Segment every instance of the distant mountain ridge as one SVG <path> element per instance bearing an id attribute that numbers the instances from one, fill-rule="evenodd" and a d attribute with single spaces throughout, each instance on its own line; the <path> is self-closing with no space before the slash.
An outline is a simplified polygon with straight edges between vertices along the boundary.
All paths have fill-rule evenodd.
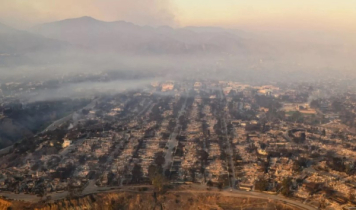
<path id="1" fill-rule="evenodd" d="M 67 42 L 77 46 L 87 47 L 92 49 L 119 52 L 150 53 L 172 53 L 176 54 L 183 53 L 189 53 L 230 52 L 243 49 L 243 40 L 239 37 L 221 28 L 209 27 L 190 27 L 178 29 L 174 29 L 168 26 L 163 26 L 156 28 L 145 26 L 140 26 L 130 23 L 122 21 L 108 22 L 101 21 L 90 17 L 85 16 L 80 18 L 68 19 L 60 21 L 43 24 L 32 28 L 30 32 L 49 38 L 55 39 Z M 227 44 L 226 40 L 232 41 Z"/>
<path id="2" fill-rule="evenodd" d="M 341 42 L 334 42 L 332 38 L 324 38 L 319 34 L 308 39 L 303 39 L 303 33 L 289 35 L 278 32 L 269 34 L 240 31 L 236 29 L 227 29 L 216 27 L 196 27 L 174 28 L 167 26 L 154 27 L 137 25 L 123 21 L 105 22 L 86 16 L 85 17 L 69 19 L 38 25 L 26 31 L 17 30 L 7 26 L 0 24 L 0 67 L 10 67 L 19 66 L 23 67 L 46 66 L 50 69 L 59 67 L 70 72 L 87 64 L 86 69 L 111 69 L 133 67 L 131 68 L 149 69 L 149 67 L 166 69 L 179 68 L 199 69 L 206 68 L 211 69 L 213 64 L 222 69 L 252 69 L 258 70 L 273 69 L 306 69 L 317 66 L 317 68 L 346 66 L 350 69 L 353 65 L 353 58 L 356 52 L 352 47 Z M 25 71 L 26 68 L 19 68 L 19 71 Z M 146 63 L 139 58 L 145 58 Z M 137 58 L 140 62 L 133 61 Z M 62 68 L 65 64 L 66 68 Z"/>
<path id="3" fill-rule="evenodd" d="M 62 41 L 55 40 L 38 35 L 30 33 L 26 31 L 17 30 L 5 25 L 0 22 L 0 54 L 22 54 L 30 52 L 40 52 L 57 51 L 65 48 L 70 46 Z"/>

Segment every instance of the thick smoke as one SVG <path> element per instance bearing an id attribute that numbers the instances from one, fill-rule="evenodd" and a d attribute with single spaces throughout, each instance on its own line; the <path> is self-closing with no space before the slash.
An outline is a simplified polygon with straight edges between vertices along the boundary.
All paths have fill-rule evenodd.
<path id="1" fill-rule="evenodd" d="M 41 25 L 32 29 L 28 32 L 15 30 L 0 25 L 0 81 L 1 85 L 11 82 L 33 84 L 28 86 L 18 87 L 24 89 L 35 84 L 39 84 L 37 89 L 27 96 L 32 100 L 44 100 L 53 98 L 86 96 L 90 93 L 116 92 L 125 88 L 131 89 L 148 83 L 152 80 L 178 80 L 192 79 L 203 80 L 207 79 L 236 81 L 254 84 L 269 84 L 275 82 L 288 82 L 303 81 L 311 82 L 331 78 L 350 78 L 355 77 L 356 49 L 354 45 L 338 36 L 318 34 L 298 34 L 288 35 L 281 33 L 276 36 L 220 28 L 194 27 L 174 29 L 169 27 L 143 27 L 125 22 L 106 22 L 86 17 Z M 56 81 L 58 90 L 41 90 L 48 86 L 46 82 L 50 80 Z M 6 93 L 7 89 L 2 87 L 2 91 Z"/>
<path id="2" fill-rule="evenodd" d="M 65 98 L 79 98 L 86 97 L 88 98 L 100 95 L 107 95 L 121 93 L 125 91 L 140 90 L 144 90 L 148 87 L 153 83 L 161 81 L 158 77 L 153 79 L 131 80 L 118 80 L 107 82 L 88 82 L 78 83 L 66 85 L 62 85 L 55 89 L 48 89 L 30 92 L 25 94 L 21 97 L 24 101 L 29 103 L 37 101 L 51 101 L 60 99 Z"/>

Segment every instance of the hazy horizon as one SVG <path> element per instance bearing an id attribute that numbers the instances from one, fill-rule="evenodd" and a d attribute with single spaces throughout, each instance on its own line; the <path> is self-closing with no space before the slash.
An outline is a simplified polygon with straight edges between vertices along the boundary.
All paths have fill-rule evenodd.
<path id="1" fill-rule="evenodd" d="M 296 2 L 273 0 L 268 2 L 257 0 L 246 2 L 227 0 L 223 1 L 153 0 L 130 1 L 126 0 L 79 0 L 74 2 L 67 0 L 6 1 L 0 0 L 0 23 L 24 31 L 14 31 L 0 28 L 0 82 L 17 81 L 46 80 L 71 75 L 114 71 L 140 75 L 144 73 L 169 79 L 190 77 L 205 78 L 218 78 L 245 81 L 293 81 L 316 80 L 324 73 L 325 77 L 351 78 L 356 76 L 354 69 L 356 52 L 356 14 L 352 11 L 356 6 L 353 1 L 347 0 L 340 3 L 333 0 L 320 2 L 303 0 Z M 136 25 L 120 23 L 114 21 L 126 21 Z M 212 26 L 220 28 L 203 28 Z"/>
<path id="2" fill-rule="evenodd" d="M 9 1 L 0 1 L 0 21 L 15 28 L 26 29 L 39 24 L 84 16 L 88 16 L 105 21 L 117 21 L 121 20 L 131 22 L 140 25 L 146 25 L 153 26 L 166 25 L 174 27 L 197 26 L 214 26 L 260 30 L 272 29 L 273 30 L 306 30 L 356 32 L 356 14 L 353 12 L 356 6 L 356 2 L 349 0 L 338 2 L 334 0 L 318 1 L 309 1 L 305 0 L 297 1 L 291 1 L 273 0 L 268 2 L 257 0 L 247 1 L 249 2 L 227 0 L 223 1 L 205 0 L 206 1 L 198 0 L 191 1 L 185 0 L 143 0 L 139 1 L 117 0 L 80 0 L 74 1 L 64 0 L 44 1 L 46 0 L 26 1 L 17 0 Z"/>

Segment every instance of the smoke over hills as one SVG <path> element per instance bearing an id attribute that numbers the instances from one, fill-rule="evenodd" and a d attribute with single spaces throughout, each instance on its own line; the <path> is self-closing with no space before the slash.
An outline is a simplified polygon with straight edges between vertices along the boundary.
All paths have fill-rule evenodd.
<path id="1" fill-rule="evenodd" d="M 108 71 L 148 72 L 153 76 L 177 78 L 191 77 L 208 78 L 206 77 L 246 80 L 272 80 L 315 79 L 321 72 L 343 76 L 350 76 L 356 60 L 352 59 L 356 54 L 354 46 L 345 44 L 344 40 L 325 34 L 288 34 L 284 33 L 272 34 L 262 34 L 215 27 L 196 27 L 174 28 L 166 26 L 156 27 L 140 26 L 124 21 L 106 22 L 85 16 L 80 18 L 70 19 L 39 25 L 32 28 L 28 32 L 12 29 L 0 24 L 0 71 L 2 75 L 1 81 L 17 79 L 44 79 L 52 77 L 60 77 L 64 75 Z"/>
<path id="2" fill-rule="evenodd" d="M 146 27 L 137 26 L 131 23 L 121 21 L 113 22 L 106 22 L 97 20 L 90 17 L 81 17 L 83 18 L 71 19 L 45 24 L 32 28 L 31 32 L 41 35 L 45 37 L 63 41 L 92 50 L 132 53 L 149 54 L 151 53 L 158 54 L 164 53 L 175 54 L 205 52 L 215 52 L 213 53 L 230 52 L 238 48 L 241 43 L 240 38 L 231 34 L 226 31 L 222 30 L 218 32 L 202 32 L 198 33 L 192 30 L 186 29 L 176 29 L 166 26 L 155 28 L 146 26 Z"/>
<path id="3" fill-rule="evenodd" d="M 27 32 L 14 29 L 0 23 L 0 54 L 14 54 L 35 53 L 41 51 L 51 51 L 51 52 L 64 49 L 69 45 L 60 41 L 47 38 Z"/>

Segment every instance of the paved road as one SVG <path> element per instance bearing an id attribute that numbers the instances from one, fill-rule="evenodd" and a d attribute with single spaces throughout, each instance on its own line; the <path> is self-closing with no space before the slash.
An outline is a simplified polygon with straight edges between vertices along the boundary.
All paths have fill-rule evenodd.
<path id="1" fill-rule="evenodd" d="M 292 200 L 284 197 L 260 192 L 252 192 L 237 190 L 231 190 L 233 191 L 228 190 L 220 191 L 216 189 L 215 190 L 207 191 L 206 190 L 201 188 L 203 190 L 196 189 L 192 188 L 194 189 L 174 190 L 169 192 L 176 192 L 183 193 L 187 192 L 195 194 L 200 194 L 215 193 L 220 194 L 224 196 L 250 198 L 255 198 L 273 200 L 278 201 L 291 206 L 297 207 L 302 210 L 315 210 L 317 209 L 313 207 L 296 200 Z M 92 186 L 87 189 L 83 191 L 83 195 L 87 195 L 95 193 L 104 192 L 131 192 L 129 191 L 138 192 L 134 190 L 131 189 L 134 187 L 143 187 L 143 185 L 141 186 L 126 186 L 121 188 L 113 189 L 115 188 L 105 187 L 97 187 L 92 185 Z M 147 185 L 144 186 L 149 188 L 153 186 L 151 186 Z M 197 186 L 195 187 L 199 188 L 202 186 Z M 153 192 L 147 191 L 147 193 L 151 193 Z"/>
<path id="2" fill-rule="evenodd" d="M 272 200 L 279 201 L 285 204 L 296 207 L 303 210 L 315 210 L 317 209 L 313 207 L 302 203 L 296 200 L 292 200 L 281 196 L 273 195 L 265 193 L 257 192 L 252 192 L 237 190 L 228 191 L 230 190 L 219 191 L 215 190 L 210 191 L 202 190 L 196 190 L 192 189 L 194 190 L 178 190 L 175 192 L 180 192 L 185 193 L 183 192 L 188 192 L 196 194 L 216 193 L 220 194 L 224 196 L 242 197 L 249 198 L 255 198 Z"/>
<path id="3" fill-rule="evenodd" d="M 225 191 L 221 193 L 224 195 L 229 196 L 242 197 L 244 196 L 254 198 L 263 198 L 267 199 L 280 201 L 284 203 L 288 204 L 292 206 L 295 206 L 301 209 L 311 210 L 315 210 L 316 208 L 309 206 L 298 201 L 285 198 L 281 196 L 272 195 L 264 193 L 255 192 L 251 192 L 234 190 L 231 192 L 227 192 Z"/>
<path id="4" fill-rule="evenodd" d="M 154 105 L 152 101 L 151 101 L 145 105 L 137 115 L 137 117 L 141 116 L 143 114 L 148 112 L 152 109 Z M 146 100 L 148 99 L 144 99 L 144 103 Z"/>
<path id="5" fill-rule="evenodd" d="M 167 146 L 168 148 L 166 152 L 165 161 L 164 168 L 163 166 L 164 171 L 168 168 L 172 161 L 172 156 L 174 152 L 175 151 L 172 151 L 174 147 L 178 146 L 178 141 L 176 140 L 176 136 L 177 137 L 180 124 L 179 123 L 179 118 L 183 115 L 185 110 L 188 97 L 186 97 L 184 103 L 181 108 L 179 112 L 178 116 L 176 120 L 176 127 L 175 127 L 173 132 L 170 136 L 168 141 L 167 142 Z M 172 164 L 171 167 L 172 169 Z"/>
<path id="6" fill-rule="evenodd" d="M 0 192 L 0 196 L 3 196 L 8 199 L 18 200 L 22 200 L 23 201 L 35 203 L 40 201 L 40 198 L 35 195 L 27 194 L 22 194 L 24 193 L 18 194 L 17 194 L 10 192 Z"/>
<path id="7" fill-rule="evenodd" d="M 317 209 L 313 207 L 296 200 L 292 200 L 284 197 L 260 192 L 251 192 L 238 190 L 234 190 L 230 191 L 230 190 L 219 191 L 216 189 L 214 189 L 210 191 L 206 191 L 205 189 L 201 188 L 201 185 L 197 186 L 193 185 L 193 189 L 175 190 L 169 192 L 177 192 L 182 193 L 187 192 L 197 194 L 217 193 L 222 195 L 224 196 L 228 196 L 250 198 L 255 198 L 273 200 L 278 201 L 291 206 L 297 207 L 302 210 L 315 210 Z M 132 190 L 133 187 L 141 187 L 144 185 L 140 186 L 126 186 L 121 188 L 115 189 L 107 187 L 97 187 L 92 185 L 92 186 L 87 189 L 83 191 L 83 195 L 87 195 L 100 192 L 104 192 L 108 191 L 113 192 L 127 192 L 131 191 L 136 192 L 138 191 Z M 152 186 L 147 185 L 144 186 L 149 188 Z M 151 193 L 153 192 L 147 191 L 147 193 Z M 195 189 L 199 188 L 203 190 Z"/>
<path id="8" fill-rule="evenodd" d="M 232 171 L 232 175 L 233 175 L 230 183 L 230 187 L 231 187 L 235 188 L 236 182 L 237 181 L 236 176 L 233 158 L 233 151 L 232 149 L 230 140 L 229 140 L 227 127 L 226 120 L 227 112 L 226 114 L 224 110 L 224 114 L 222 117 L 223 127 L 224 137 L 226 142 L 228 146 L 228 150 L 227 151 L 229 155 L 229 159 L 228 164 Z M 225 99 L 224 94 L 222 89 L 220 89 L 220 99 Z M 225 104 L 224 104 L 225 106 L 227 105 Z M 230 174 L 229 175 L 230 177 Z"/>
<path id="9" fill-rule="evenodd" d="M 289 205 L 297 207 L 301 209 L 311 210 L 315 210 L 316 208 L 307 205 L 300 202 L 296 200 L 287 199 L 287 198 L 280 196 L 272 195 L 264 193 L 256 192 L 249 192 L 245 191 L 233 190 L 232 192 L 224 191 L 220 193 L 226 196 L 242 197 L 259 198 L 263 198 L 272 200 L 276 200 L 284 203 Z"/>
<path id="10" fill-rule="evenodd" d="M 193 185 L 193 189 L 174 190 L 169 192 L 183 193 L 187 192 L 195 194 L 200 194 L 215 193 L 220 194 L 224 196 L 228 196 L 248 198 L 255 198 L 273 200 L 278 201 L 291 206 L 297 207 L 302 210 L 316 210 L 316 208 L 305 204 L 296 200 L 292 200 L 281 196 L 273 195 L 268 194 L 259 192 L 250 192 L 246 191 L 236 190 L 228 191 L 230 190 L 219 191 L 213 187 L 211 191 L 207 191 L 200 186 Z M 133 186 L 127 186 L 119 188 L 117 187 L 112 188 L 110 187 L 99 187 L 95 186 L 94 181 L 90 181 L 89 185 L 83 190 L 82 195 L 86 195 L 98 193 L 111 192 L 137 192 L 137 190 L 133 190 L 134 187 L 141 187 L 145 186 L 150 189 L 152 187 L 147 185 Z M 0 196 L 5 196 L 11 199 L 22 200 L 34 203 L 39 201 L 41 199 L 35 195 L 21 194 L 15 194 L 7 192 L 0 192 Z M 62 192 L 60 193 L 53 193 L 49 194 L 52 198 L 52 200 L 58 200 L 63 199 L 69 194 L 66 192 Z M 144 193 L 152 193 L 150 190 Z"/>

